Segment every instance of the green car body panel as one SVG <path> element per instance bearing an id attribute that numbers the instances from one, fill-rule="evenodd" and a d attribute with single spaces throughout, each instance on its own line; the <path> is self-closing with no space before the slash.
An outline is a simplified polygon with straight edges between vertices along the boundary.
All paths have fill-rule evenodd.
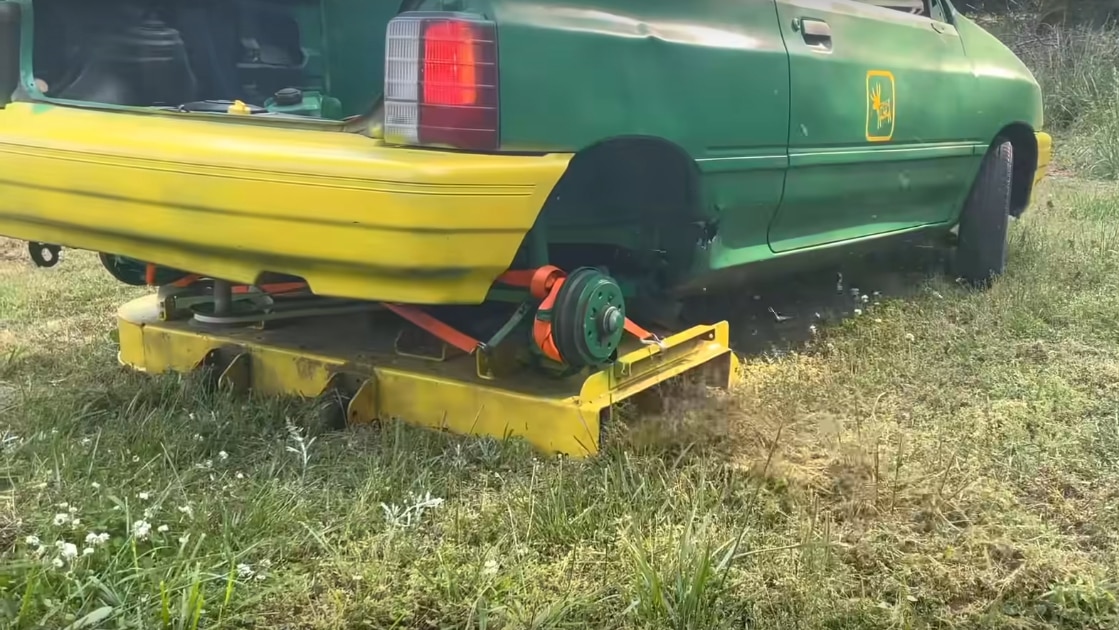
<path id="1" fill-rule="evenodd" d="M 1015 185 L 1021 207 L 1027 202 L 1037 163 L 1036 132 L 1043 128 L 1040 88 L 1030 72 L 1007 47 L 946 2 L 932 2 L 930 18 L 857 1 L 784 0 L 730 3 L 713 0 L 678 3 L 665 0 L 563 1 L 492 0 L 479 7 L 465 0 L 453 6 L 480 11 L 498 21 L 501 59 L 502 148 L 515 151 L 581 151 L 613 138 L 657 138 L 686 153 L 695 166 L 702 202 L 688 221 L 706 224 L 701 235 L 681 228 L 692 241 L 686 271 L 673 276 L 676 290 L 697 291 L 749 277 L 754 263 L 790 258 L 806 264 L 826 251 L 908 232 L 946 231 L 955 225 L 988 146 L 1009 129 L 1022 161 L 1020 180 Z M 582 221 L 583 232 L 609 233 L 610 213 L 583 211 L 598 217 L 598 223 Z M 620 224 L 630 226 L 634 218 L 624 214 Z"/>
<path id="2" fill-rule="evenodd" d="M 1024 211 L 1039 169 L 1048 164 L 1048 136 L 1038 149 L 1043 120 L 1040 88 L 1030 72 L 1007 47 L 944 0 L 929 0 L 926 17 L 855 0 L 411 0 L 305 0 L 298 13 L 312 62 L 321 66 L 321 89 L 338 100 L 347 117 L 375 111 L 384 91 L 386 24 L 401 11 L 454 11 L 496 23 L 499 94 L 499 152 L 515 154 L 573 153 L 570 169 L 547 202 L 516 263 L 541 262 L 566 246 L 595 245 L 636 252 L 641 269 L 657 268 L 659 287 L 677 293 L 699 292 L 749 277 L 764 262 L 807 264 L 851 246 L 877 243 L 884 236 L 948 232 L 957 222 L 985 152 L 1001 134 L 1015 143 L 1014 214 Z M 24 24 L 24 52 L 31 51 L 32 29 Z M 546 242 L 548 256 L 527 251 Z M 9 0 L 23 4 L 30 16 L 32 0 Z"/>

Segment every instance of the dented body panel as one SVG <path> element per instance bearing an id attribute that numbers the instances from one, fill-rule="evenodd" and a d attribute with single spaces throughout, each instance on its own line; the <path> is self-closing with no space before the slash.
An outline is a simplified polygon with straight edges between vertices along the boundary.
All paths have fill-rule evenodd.
<path id="1" fill-rule="evenodd" d="M 644 0 L 423 0 L 359 11 L 353 0 L 322 0 L 324 88 L 342 94 L 346 112 L 376 111 L 383 69 L 384 24 L 395 10 L 456 11 L 494 21 L 497 30 L 500 107 L 500 150 L 488 153 L 393 147 L 378 139 L 376 115 L 343 123 L 279 117 L 246 119 L 56 102 L 36 90 L 33 73 L 25 71 L 15 102 L 0 111 L 0 161 L 6 174 L 0 190 L 0 235 L 102 251 L 246 283 L 269 271 L 305 277 L 318 292 L 342 297 L 427 303 L 479 303 L 503 269 L 526 260 L 531 228 L 540 242 L 604 244 L 664 258 L 666 292 L 697 293 L 749 279 L 756 264 L 787 259 L 810 264 L 826 252 L 907 233 L 946 232 L 954 226 L 984 153 L 995 138 L 1011 129 L 1016 146 L 1015 204 L 1020 212 L 1048 164 L 1051 142 L 1042 132 L 1041 93 L 1033 76 L 1005 46 L 942 0 L 934 0 L 929 16 L 913 15 L 853 0 L 766 0 L 755 2 Z M 636 138 L 653 140 L 687 166 L 666 176 L 686 182 L 687 201 L 599 196 L 597 206 L 560 199 L 555 187 L 579 155 L 605 145 Z M 636 167 L 626 174 L 636 187 L 666 175 Z M 36 47 L 24 41 L 24 69 Z M 592 181 L 577 199 L 599 195 Z M 359 45 L 361 27 L 376 35 Z"/>
<path id="2" fill-rule="evenodd" d="M 569 158 L 562 155 L 520 157 L 390 149 L 359 135 L 219 123 L 163 116 L 127 116 L 21 102 L 0 112 L 0 235 L 114 253 L 236 282 L 253 283 L 266 272 L 301 276 L 321 295 L 418 303 L 480 303 L 494 280 L 507 268 Z"/>

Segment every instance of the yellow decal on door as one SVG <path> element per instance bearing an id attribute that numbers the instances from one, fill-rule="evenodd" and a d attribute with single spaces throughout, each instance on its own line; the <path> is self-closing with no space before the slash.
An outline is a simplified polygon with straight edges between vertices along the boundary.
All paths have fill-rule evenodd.
<path id="1" fill-rule="evenodd" d="M 887 142 L 893 139 L 896 120 L 896 91 L 894 75 L 890 71 L 871 70 L 866 75 L 867 103 L 866 138 L 870 142 Z"/>

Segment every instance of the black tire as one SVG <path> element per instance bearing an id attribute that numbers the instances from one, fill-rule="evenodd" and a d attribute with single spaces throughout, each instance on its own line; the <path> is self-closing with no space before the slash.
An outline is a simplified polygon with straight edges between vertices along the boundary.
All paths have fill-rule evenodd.
<path id="1" fill-rule="evenodd" d="M 958 227 L 958 235 L 954 268 L 956 276 L 974 287 L 985 288 L 1005 271 L 1008 247 L 1008 232 L 1010 216 L 1013 162 L 1013 145 L 1008 141 L 1000 138 L 990 149 L 982 162 L 979 173 L 963 209 Z"/>

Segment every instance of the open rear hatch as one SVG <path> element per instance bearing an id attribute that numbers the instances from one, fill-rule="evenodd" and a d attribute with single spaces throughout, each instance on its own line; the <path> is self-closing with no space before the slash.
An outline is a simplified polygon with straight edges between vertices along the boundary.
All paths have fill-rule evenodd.
<path id="1" fill-rule="evenodd" d="M 18 0 L 23 5 L 24 37 L 32 37 L 31 59 L 23 59 L 24 72 L 34 75 L 36 88 L 29 91 L 32 98 L 105 108 L 170 108 L 185 112 L 227 113 L 232 105 L 242 113 L 338 120 L 368 112 L 382 93 L 386 25 L 401 9 L 401 0 L 97 0 Z"/>
<path id="2" fill-rule="evenodd" d="M 397 16 L 398 0 L 22 0 L 0 3 L 0 92 L 12 96 L 0 101 L 0 235 L 36 243 L 95 251 L 146 272 L 136 282 L 160 284 L 160 269 L 249 284 L 274 275 L 300 277 L 317 295 L 412 304 L 475 304 L 484 301 L 496 278 L 509 268 L 571 156 L 494 153 L 499 145 L 494 24 L 481 17 L 439 12 Z M 376 108 L 384 110 L 384 133 L 375 133 L 376 118 L 359 115 Z"/>

